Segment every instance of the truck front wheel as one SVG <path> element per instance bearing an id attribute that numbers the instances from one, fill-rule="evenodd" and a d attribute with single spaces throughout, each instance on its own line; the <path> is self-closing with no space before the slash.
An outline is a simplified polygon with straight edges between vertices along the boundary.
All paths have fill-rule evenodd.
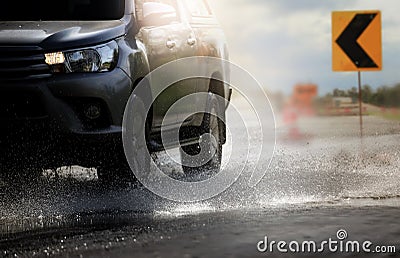
<path id="1" fill-rule="evenodd" d="M 221 138 L 224 123 L 221 118 L 225 118 L 225 110 L 215 95 L 210 92 L 209 104 L 208 102 L 209 112 L 205 113 L 202 125 L 201 124 L 199 139 L 198 143 L 190 145 L 182 146 L 180 148 L 182 168 L 186 175 L 196 175 L 203 173 L 210 175 L 216 175 L 220 170 L 222 155 L 222 148 L 223 142 Z"/>

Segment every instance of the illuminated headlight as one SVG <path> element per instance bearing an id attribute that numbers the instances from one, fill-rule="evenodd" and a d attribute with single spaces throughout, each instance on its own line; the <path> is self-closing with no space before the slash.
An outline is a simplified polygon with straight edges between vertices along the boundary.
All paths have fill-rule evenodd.
<path id="1" fill-rule="evenodd" d="M 93 47 L 73 50 L 69 51 L 49 53 L 45 54 L 46 60 L 45 58 L 46 63 L 50 66 L 53 73 L 65 73 L 104 72 L 113 70 L 117 64 L 118 58 L 118 44 L 114 41 L 109 42 L 109 43 Z"/>

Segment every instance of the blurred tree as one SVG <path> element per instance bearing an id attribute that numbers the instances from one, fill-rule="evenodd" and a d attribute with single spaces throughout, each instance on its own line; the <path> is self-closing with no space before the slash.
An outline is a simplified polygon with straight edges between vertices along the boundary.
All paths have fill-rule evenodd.
<path id="1" fill-rule="evenodd" d="M 364 103 L 369 103 L 377 106 L 384 107 L 400 107 L 400 83 L 399 83 L 391 87 L 385 86 L 381 86 L 374 91 L 370 85 L 364 85 L 362 88 L 362 99 Z M 356 88 L 352 86 L 352 88 L 346 91 L 336 88 L 333 90 L 333 94 L 330 93 L 326 95 L 326 98 L 331 97 L 352 97 L 354 100 L 354 97 L 358 98 L 358 93 Z"/>
<path id="2" fill-rule="evenodd" d="M 356 103 L 358 100 L 358 91 L 356 87 L 352 87 L 351 89 L 347 91 L 347 97 L 350 97 L 351 98 L 353 103 Z"/>
<path id="3" fill-rule="evenodd" d="M 370 103 L 372 98 L 373 91 L 370 85 L 364 85 L 362 89 L 362 99 L 364 103 Z"/>
<path id="4" fill-rule="evenodd" d="M 346 97 L 346 92 L 343 90 L 342 90 L 335 88 L 333 91 L 333 96 L 336 97 Z"/>

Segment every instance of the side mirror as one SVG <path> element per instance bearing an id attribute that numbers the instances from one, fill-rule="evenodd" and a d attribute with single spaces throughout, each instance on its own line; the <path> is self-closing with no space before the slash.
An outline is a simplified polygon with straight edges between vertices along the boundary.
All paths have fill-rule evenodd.
<path id="1" fill-rule="evenodd" d="M 174 7 L 169 5 L 155 2 L 147 2 L 143 3 L 143 20 L 142 22 L 144 26 L 158 26 L 167 25 L 171 23 L 172 22 L 177 21 L 177 12 Z"/>

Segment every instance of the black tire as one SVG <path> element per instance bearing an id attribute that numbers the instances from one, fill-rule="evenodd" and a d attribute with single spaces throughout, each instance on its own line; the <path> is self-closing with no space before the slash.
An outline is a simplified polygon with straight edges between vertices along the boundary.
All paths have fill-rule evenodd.
<path id="1" fill-rule="evenodd" d="M 149 171 L 150 167 L 150 159 L 149 155 L 146 155 L 142 152 L 148 151 L 147 142 L 149 136 L 151 121 L 149 115 L 145 120 L 143 102 L 138 98 L 134 105 L 133 117 L 132 123 L 129 123 L 135 128 L 126 131 L 131 132 L 130 139 L 132 139 L 132 144 L 136 152 L 134 156 L 129 158 L 135 159 L 133 168 L 131 168 L 125 155 L 124 149 L 122 141 L 116 146 L 116 150 L 112 151 L 109 156 L 104 158 L 102 164 L 97 169 L 97 175 L 100 181 L 107 184 L 116 185 L 123 185 L 129 183 L 133 183 L 140 184 L 138 182 L 132 169 L 137 170 Z M 145 137 L 143 138 L 143 123 L 145 123 Z M 144 142 L 140 139 L 145 139 Z"/>
<path id="2" fill-rule="evenodd" d="M 219 117 L 225 119 L 225 109 L 223 105 L 215 95 L 210 93 L 209 103 L 208 104 L 209 112 L 204 114 L 203 122 L 199 131 L 199 143 L 183 146 L 180 148 L 182 168 L 185 174 L 190 176 L 202 174 L 213 175 L 217 174 L 220 170 L 222 157 L 222 144 L 223 146 L 222 134 L 224 123 Z"/>

